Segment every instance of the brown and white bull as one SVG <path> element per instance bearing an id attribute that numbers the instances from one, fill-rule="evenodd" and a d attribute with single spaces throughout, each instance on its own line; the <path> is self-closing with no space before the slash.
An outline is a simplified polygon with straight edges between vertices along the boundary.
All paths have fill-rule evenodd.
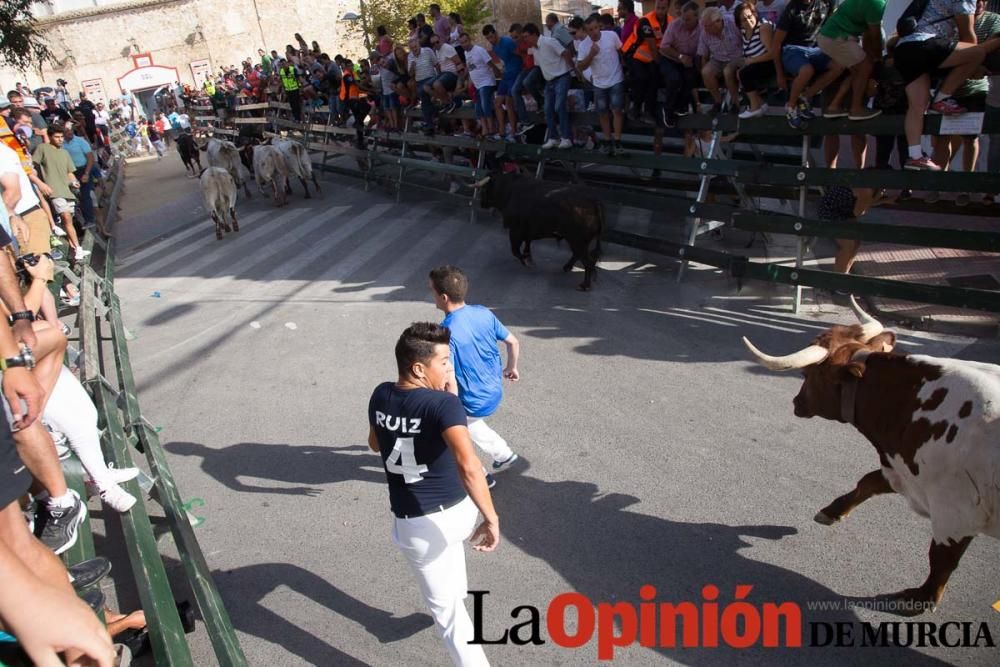
<path id="1" fill-rule="evenodd" d="M 252 161 L 254 168 L 254 177 L 262 195 L 267 196 L 264 188 L 269 183 L 273 189 L 275 205 L 282 206 L 287 202 L 288 171 L 283 157 L 276 147 L 269 145 L 260 145 L 253 147 Z"/>
<path id="2" fill-rule="evenodd" d="M 239 152 L 235 145 L 231 142 L 212 137 L 198 144 L 199 150 L 206 152 L 209 166 L 218 167 L 226 170 L 232 177 L 238 188 L 242 187 L 248 198 L 252 197 L 249 187 L 249 173 L 241 162 Z"/>
<path id="3" fill-rule="evenodd" d="M 851 301 L 861 325 L 835 326 L 817 337 L 811 345 L 789 356 L 773 357 L 760 352 L 746 337 L 742 340 L 760 363 L 772 370 L 801 369 L 805 379 L 793 402 L 795 415 L 802 418 L 821 417 L 853 425 L 876 447 L 881 467 L 863 476 L 854 490 L 834 500 L 814 517 L 817 522 L 828 526 L 846 517 L 853 509 L 874 495 L 896 492 L 905 498 L 916 513 L 931 520 L 932 539 L 929 551 L 930 573 L 923 585 L 889 595 L 898 613 L 915 615 L 937 607 L 949 579 L 974 536 L 981 534 L 1000 539 L 1000 365 L 918 355 L 894 354 L 895 336 Z"/>
<path id="4" fill-rule="evenodd" d="M 200 185 L 207 209 L 210 213 L 215 225 L 215 233 L 218 240 L 223 239 L 223 232 L 239 231 L 239 226 L 235 210 L 237 195 L 237 188 L 231 176 L 226 170 L 219 167 L 207 167 L 200 176 Z"/>
<path id="5" fill-rule="evenodd" d="M 320 190 L 316 176 L 313 170 L 311 160 L 305 147 L 301 143 L 287 139 L 274 138 L 270 144 L 278 149 L 284 159 L 289 175 L 297 176 L 303 186 L 305 193 L 305 198 L 312 198 L 306 180 L 311 180 L 318 194 Z"/>

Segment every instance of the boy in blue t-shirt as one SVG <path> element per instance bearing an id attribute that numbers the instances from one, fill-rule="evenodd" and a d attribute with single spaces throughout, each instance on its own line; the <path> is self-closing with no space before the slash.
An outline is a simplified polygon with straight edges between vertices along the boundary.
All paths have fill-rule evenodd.
<path id="1" fill-rule="evenodd" d="M 506 469 L 518 460 L 518 455 L 513 452 L 504 439 L 485 423 L 485 419 L 493 414 L 499 406 L 503 393 L 502 382 L 504 377 L 514 382 L 520 379 L 517 364 L 519 353 L 519 341 L 504 326 L 489 309 L 478 305 L 466 305 L 465 300 L 468 289 L 468 280 L 461 268 L 445 265 L 430 271 L 430 287 L 434 297 L 436 307 L 447 314 L 441 324 L 451 331 L 450 348 L 456 382 L 452 386 L 457 392 L 468 417 L 468 429 L 474 444 L 493 458 L 492 472 L 496 473 Z M 503 342 L 507 349 L 507 366 L 503 368 L 497 342 Z"/>

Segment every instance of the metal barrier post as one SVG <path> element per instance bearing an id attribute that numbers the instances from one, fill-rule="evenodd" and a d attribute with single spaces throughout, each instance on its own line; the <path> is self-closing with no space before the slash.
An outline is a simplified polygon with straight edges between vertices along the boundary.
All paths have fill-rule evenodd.
<path id="1" fill-rule="evenodd" d="M 799 236 L 797 240 L 796 269 L 802 269 L 806 247 L 806 241 L 805 237 Z M 799 189 L 799 202 L 798 213 L 801 218 L 805 216 L 807 188 L 803 177 L 803 183 Z M 804 177 L 805 170 L 808 166 L 809 139 L 808 135 L 803 135 L 802 140 L 802 148 L 801 163 Z M 801 308 L 802 290 L 802 285 L 796 284 L 794 288 L 792 312 L 797 314 Z"/>

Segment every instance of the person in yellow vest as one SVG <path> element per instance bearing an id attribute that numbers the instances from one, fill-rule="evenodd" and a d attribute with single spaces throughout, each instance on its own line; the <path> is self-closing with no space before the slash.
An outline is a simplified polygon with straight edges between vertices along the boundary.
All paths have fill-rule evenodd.
<path id="1" fill-rule="evenodd" d="M 301 93 L 297 70 L 294 64 L 286 60 L 278 71 L 279 77 L 288 102 L 291 108 L 293 118 L 297 121 L 301 121 Z"/>
<path id="2" fill-rule="evenodd" d="M 630 96 L 635 105 L 631 111 L 634 118 L 640 115 L 647 122 L 653 122 L 663 114 L 656 113 L 657 101 L 657 90 L 661 87 L 660 72 L 657 61 L 659 57 L 659 46 L 663 33 L 670 19 L 669 10 L 671 0 L 656 0 L 654 10 L 644 15 L 637 25 L 635 30 L 624 42 L 621 48 L 629 80 Z"/>

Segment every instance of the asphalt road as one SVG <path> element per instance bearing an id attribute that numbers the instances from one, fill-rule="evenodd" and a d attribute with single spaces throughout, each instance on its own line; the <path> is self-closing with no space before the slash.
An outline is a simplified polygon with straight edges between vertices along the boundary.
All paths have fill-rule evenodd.
<path id="1" fill-rule="evenodd" d="M 809 610 L 808 603 L 867 596 L 919 585 L 926 578 L 929 525 L 896 496 L 875 497 L 834 528 L 813 523 L 813 514 L 878 465 L 874 450 L 848 425 L 793 417 L 791 401 L 801 380 L 761 369 L 748 360 L 740 335 L 777 354 L 799 348 L 830 323 L 853 321 L 849 311 L 826 303 L 791 315 L 786 291 L 751 285 L 742 291 L 712 270 L 693 270 L 678 287 L 675 262 L 607 245 L 598 284 L 591 294 L 572 289 L 583 275 L 560 272 L 567 250 L 550 241 L 535 243 L 536 269 L 524 269 L 511 257 L 498 217 L 470 224 L 467 208 L 408 192 L 402 203 L 341 176 L 325 179 L 323 197 L 305 202 L 298 186 L 289 206 L 277 210 L 259 197 L 239 203 L 242 231 L 217 242 L 191 181 L 172 154 L 166 161 L 130 164 L 116 282 L 127 325 L 137 336 L 130 344 L 144 413 L 158 426 L 184 498 L 201 500 L 197 533 L 251 665 L 443 665 L 448 662 L 404 561 L 390 542 L 387 492 L 378 458 L 365 448 L 367 400 L 376 383 L 395 378 L 392 346 L 403 327 L 416 320 L 439 320 L 426 287 L 427 270 L 443 261 L 464 266 L 471 280 L 470 302 L 487 304 L 522 341 L 521 381 L 510 385 L 492 424 L 527 462 L 499 476 L 494 493 L 504 540 L 496 554 L 467 553 L 470 589 L 490 591 L 483 608 L 484 636 L 494 639 L 516 622 L 510 612 L 521 604 L 540 608 L 542 645 L 485 647 L 494 665 L 595 664 L 597 640 L 574 650 L 555 646 L 546 630 L 544 613 L 554 596 L 575 590 L 595 602 L 638 602 L 641 585 L 655 585 L 658 601 L 702 603 L 702 586 L 719 587 L 721 609 L 733 601 L 737 585 L 752 585 L 747 601 L 801 604 L 803 624 L 900 620 L 887 614 L 860 609 Z M 645 648 L 637 645 L 614 652 L 619 664 L 996 665 L 998 652 L 989 648 Z M 989 607 L 1000 597 L 1000 544 L 981 537 L 970 546 L 937 612 L 918 620 L 987 623 L 1000 643 L 1000 615 Z M 903 350 L 984 360 L 1000 360 L 999 344 L 900 331 Z M 193 638 L 198 665 L 215 663 L 208 640 L 202 630 Z"/>

